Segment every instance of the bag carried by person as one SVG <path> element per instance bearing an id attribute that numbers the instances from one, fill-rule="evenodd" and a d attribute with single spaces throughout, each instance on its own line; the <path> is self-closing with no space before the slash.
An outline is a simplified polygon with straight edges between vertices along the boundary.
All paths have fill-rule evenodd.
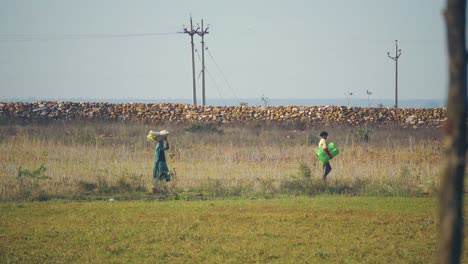
<path id="1" fill-rule="evenodd" d="M 332 156 L 333 157 L 337 156 L 339 154 L 339 150 L 338 149 L 332 141 L 331 143 L 329 143 L 327 147 L 329 151 Z"/>
<path id="2" fill-rule="evenodd" d="M 327 153 L 320 147 L 315 149 L 315 153 L 318 160 L 324 164 L 328 162 L 330 158 L 329 157 Z M 335 144 L 332 142 L 327 145 L 327 148 L 333 158 L 339 154 L 339 151 Z"/>
<path id="3" fill-rule="evenodd" d="M 329 161 L 329 157 L 327 153 L 321 148 L 319 147 L 320 148 L 316 148 L 315 151 L 316 156 L 320 162 L 324 164 Z"/>

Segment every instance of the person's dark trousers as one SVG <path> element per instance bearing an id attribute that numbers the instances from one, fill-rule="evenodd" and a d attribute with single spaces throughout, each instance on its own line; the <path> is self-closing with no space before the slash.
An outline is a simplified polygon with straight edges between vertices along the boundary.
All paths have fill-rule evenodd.
<path id="1" fill-rule="evenodd" d="M 332 169 L 332 168 L 329 162 L 328 162 L 324 164 L 323 165 L 323 181 L 325 181 L 327 176 L 330 172 Z"/>

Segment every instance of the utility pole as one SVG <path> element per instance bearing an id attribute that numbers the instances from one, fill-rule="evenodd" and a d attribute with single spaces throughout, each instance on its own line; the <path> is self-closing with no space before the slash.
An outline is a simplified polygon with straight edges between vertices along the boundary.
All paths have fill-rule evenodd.
<path id="1" fill-rule="evenodd" d="M 198 35 L 201 36 L 202 40 L 201 39 L 202 49 L 202 104 L 204 107 L 206 102 L 205 97 L 205 67 L 204 52 L 205 48 L 204 44 L 205 44 L 204 40 L 204 36 L 205 34 L 209 34 L 208 30 L 208 26 L 205 30 L 204 28 L 203 19 L 201 21 L 201 32 L 197 32 Z"/>
<path id="2" fill-rule="evenodd" d="M 368 90 L 366 90 L 366 94 L 368 95 L 368 106 L 371 107 L 370 99 L 370 95 L 372 95 L 372 92 Z"/>
<path id="3" fill-rule="evenodd" d="M 196 106 L 197 106 L 196 94 L 196 87 L 195 70 L 194 51 L 194 46 L 193 37 L 196 33 L 197 35 L 198 28 L 195 30 L 193 30 L 193 27 L 192 18 L 190 15 L 190 31 L 187 30 L 187 28 L 184 28 L 184 33 L 189 34 L 191 38 L 191 42 L 192 60 L 192 65 L 193 93 L 193 105 Z"/>
<path id="4" fill-rule="evenodd" d="M 353 94 L 353 92 L 349 92 L 349 90 L 346 94 L 345 92 L 345 96 L 347 97 L 347 105 L 349 108 L 350 98 Z"/>
<path id="5" fill-rule="evenodd" d="M 395 61 L 395 108 L 398 108 L 398 58 L 400 57 L 401 53 L 401 49 L 398 49 L 397 39 L 396 41 L 395 39 L 395 55 L 394 57 L 390 56 L 390 52 L 387 53 L 388 57 Z"/>

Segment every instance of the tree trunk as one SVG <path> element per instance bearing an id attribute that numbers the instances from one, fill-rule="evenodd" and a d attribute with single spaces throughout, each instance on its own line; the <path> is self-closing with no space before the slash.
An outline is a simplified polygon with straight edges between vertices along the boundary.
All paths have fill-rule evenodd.
<path id="1" fill-rule="evenodd" d="M 440 224 L 437 263 L 460 263 L 460 258 L 462 250 L 463 230 L 463 198 L 465 165 L 466 145 L 466 114 L 467 80 L 465 27 L 466 17 L 466 0 L 447 0 L 447 7 L 445 11 L 445 16 L 447 31 L 449 63 L 450 81 L 447 102 L 447 119 L 444 126 L 444 147 L 445 155 L 441 183 L 439 201 L 439 218 Z"/>

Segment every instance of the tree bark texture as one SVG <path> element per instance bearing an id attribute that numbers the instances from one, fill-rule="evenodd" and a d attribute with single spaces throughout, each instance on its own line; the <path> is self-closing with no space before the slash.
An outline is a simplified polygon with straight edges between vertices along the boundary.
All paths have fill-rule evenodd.
<path id="1" fill-rule="evenodd" d="M 463 199 L 466 150 L 466 126 L 467 76 L 466 57 L 467 59 L 466 46 L 466 0 L 447 0 L 447 4 L 445 12 L 445 18 L 447 31 L 449 66 L 449 75 L 450 77 L 447 101 L 447 120 L 444 126 L 444 148 L 445 154 L 442 175 L 439 199 L 439 220 L 440 226 L 437 259 L 437 263 L 460 263 L 461 258 L 463 235 Z"/>

